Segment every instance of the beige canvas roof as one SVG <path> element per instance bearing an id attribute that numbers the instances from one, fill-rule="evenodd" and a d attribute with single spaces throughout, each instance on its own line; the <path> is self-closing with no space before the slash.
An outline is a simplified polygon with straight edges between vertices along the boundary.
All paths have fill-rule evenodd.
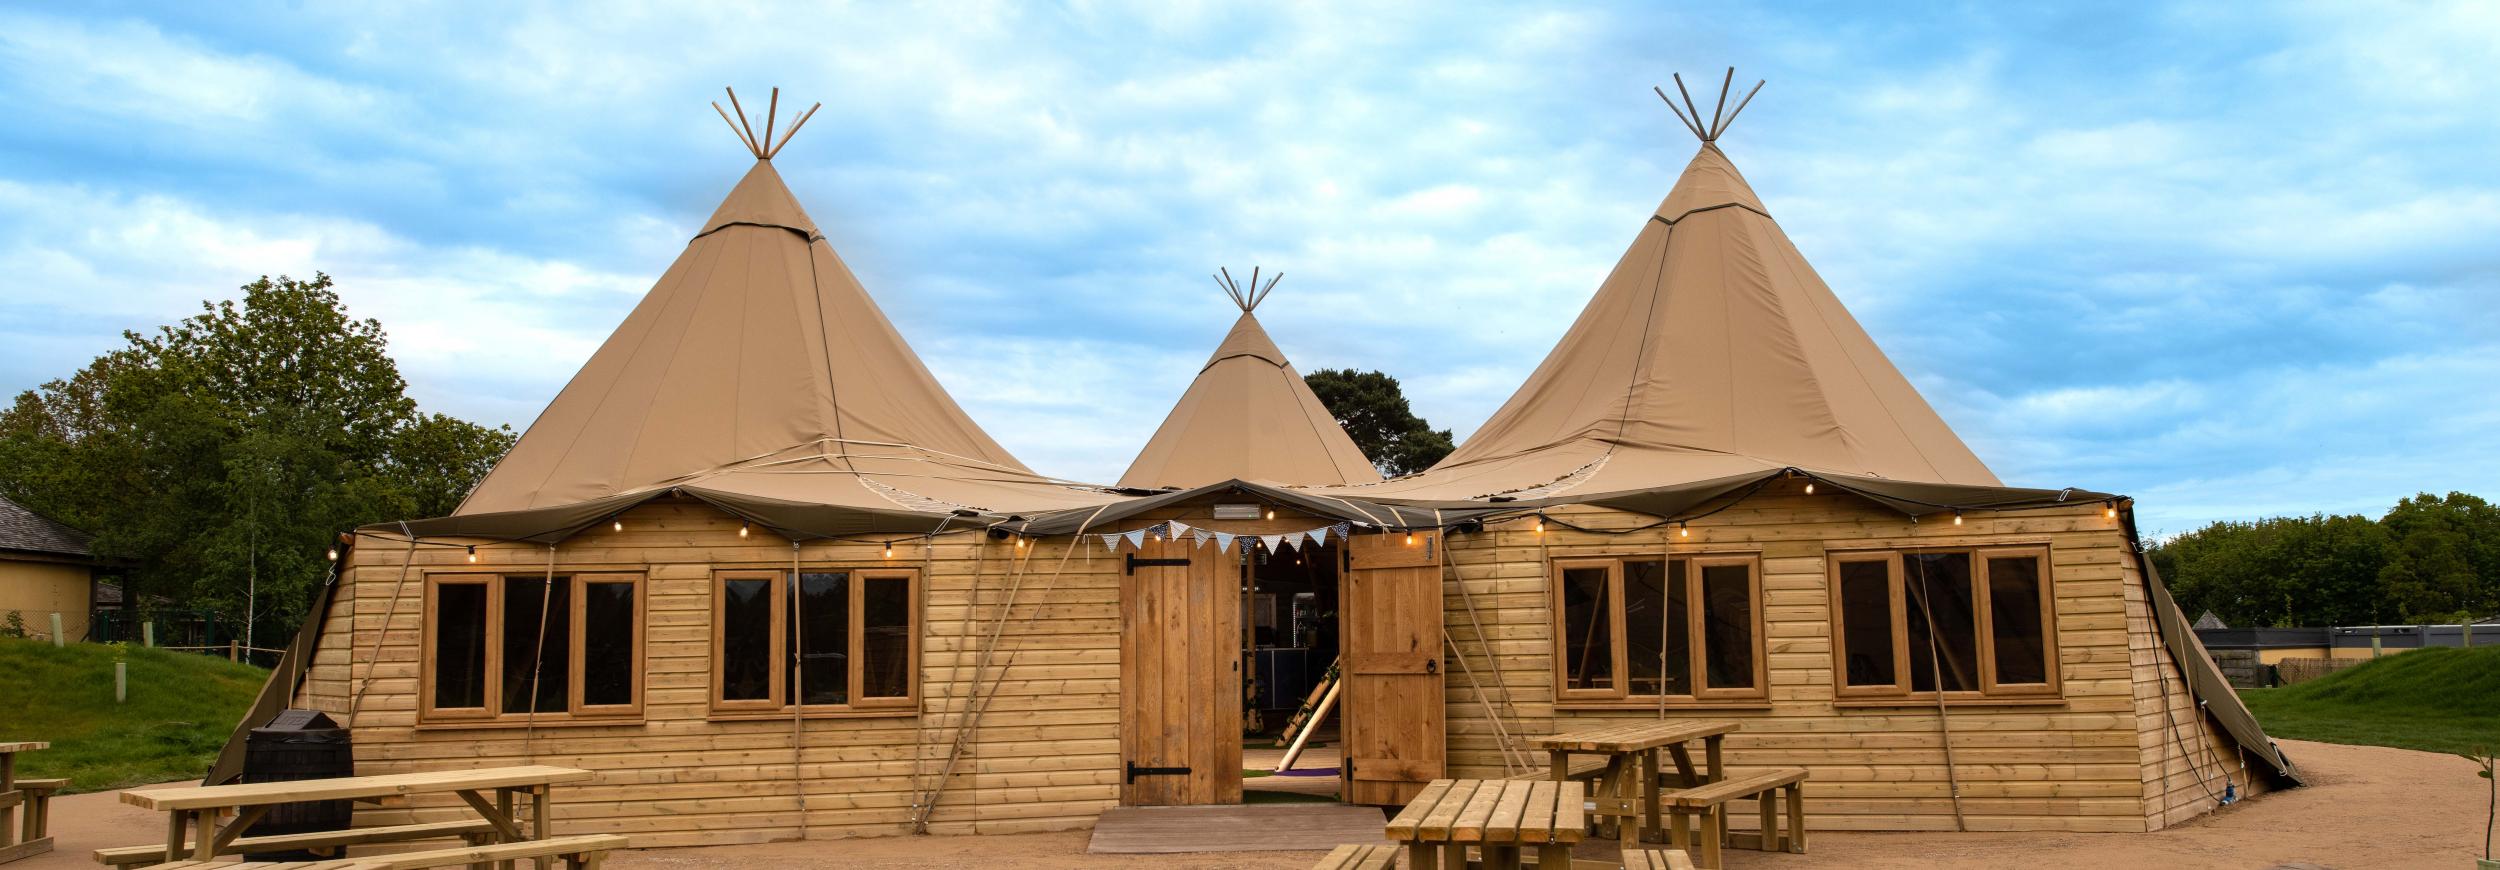
<path id="1" fill-rule="evenodd" d="M 1241 316 L 1118 483 L 1124 488 L 1189 488 L 1236 479 L 1295 485 L 1335 485 L 1377 482 L 1382 478 L 1266 333 L 1253 313 L 1255 297 L 1235 296 Z"/>
<path id="2" fill-rule="evenodd" d="M 1521 388 L 1451 455 L 1425 472 L 1362 490 L 1368 497 L 1413 499 L 1538 498 L 1596 495 L 1707 481 L 1790 467 L 1822 473 L 1900 481 L 1994 487 L 2001 484 L 1895 368 L 1795 248 L 1731 162 L 1715 144 L 1706 141 L 1577 320 Z"/>
<path id="3" fill-rule="evenodd" d="M 1113 495 L 1036 476 L 967 417 L 869 297 L 759 150 L 757 161 L 653 288 L 454 514 L 459 518 L 604 504 L 615 497 L 680 488 L 743 504 L 788 504 L 942 516 L 959 509 L 1035 511 L 1103 503 Z"/>

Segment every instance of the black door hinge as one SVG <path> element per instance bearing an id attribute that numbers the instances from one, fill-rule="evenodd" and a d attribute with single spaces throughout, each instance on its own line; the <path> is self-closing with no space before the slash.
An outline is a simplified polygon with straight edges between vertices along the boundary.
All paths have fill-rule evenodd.
<path id="1" fill-rule="evenodd" d="M 1161 767 L 1153 766 L 1140 766 L 1132 761 L 1127 763 L 1127 781 L 1133 784 L 1139 776 L 1157 776 L 1176 775 L 1185 776 L 1192 773 L 1192 768 L 1185 766 L 1165 766 Z"/>
<path id="2" fill-rule="evenodd" d="M 1126 555 L 1126 573 L 1133 575 L 1139 567 L 1188 567 L 1193 561 L 1188 558 L 1141 558 L 1132 553 Z"/>

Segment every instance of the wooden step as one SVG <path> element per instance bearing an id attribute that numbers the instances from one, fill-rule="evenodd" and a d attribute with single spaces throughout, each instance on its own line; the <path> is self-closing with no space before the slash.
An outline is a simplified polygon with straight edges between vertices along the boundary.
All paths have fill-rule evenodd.
<path id="1" fill-rule="evenodd" d="M 1390 845 L 1361 845 L 1349 844 L 1340 846 L 1328 853 L 1314 866 L 1314 870 L 1387 870 L 1395 865 L 1400 848 Z"/>

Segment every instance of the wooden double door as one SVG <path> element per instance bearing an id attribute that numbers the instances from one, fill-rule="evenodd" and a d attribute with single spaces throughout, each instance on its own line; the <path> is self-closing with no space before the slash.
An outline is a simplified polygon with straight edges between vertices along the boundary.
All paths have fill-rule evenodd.
<path id="1" fill-rule="evenodd" d="M 1150 541 L 1122 556 L 1121 606 L 1122 616 L 1121 803 L 1128 805 L 1228 804 L 1241 802 L 1242 738 L 1241 609 L 1242 567 L 1237 551 L 1223 552 L 1183 539 Z"/>
<path id="2" fill-rule="evenodd" d="M 1242 759 L 1242 593 L 1245 567 L 1238 551 L 1224 552 L 1183 539 L 1149 542 L 1122 557 L 1121 802 L 1130 806 L 1240 803 Z M 1441 577 L 1438 534 L 1418 532 L 1410 538 L 1403 534 L 1356 534 L 1345 539 L 1339 581 L 1339 635 L 1344 685 L 1339 706 L 1345 774 L 1341 797 L 1350 804 L 1402 805 L 1443 772 L 1446 759 Z"/>

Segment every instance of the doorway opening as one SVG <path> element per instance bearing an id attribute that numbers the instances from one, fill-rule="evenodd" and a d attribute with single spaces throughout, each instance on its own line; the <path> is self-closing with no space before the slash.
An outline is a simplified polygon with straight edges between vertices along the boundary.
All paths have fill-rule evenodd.
<path id="1" fill-rule="evenodd" d="M 1244 679 L 1242 705 L 1243 740 L 1241 793 L 1245 803 L 1338 802 L 1341 794 L 1341 723 L 1345 699 L 1338 693 L 1340 541 L 1276 551 L 1247 547 L 1242 588 L 1245 615 L 1240 646 Z"/>

